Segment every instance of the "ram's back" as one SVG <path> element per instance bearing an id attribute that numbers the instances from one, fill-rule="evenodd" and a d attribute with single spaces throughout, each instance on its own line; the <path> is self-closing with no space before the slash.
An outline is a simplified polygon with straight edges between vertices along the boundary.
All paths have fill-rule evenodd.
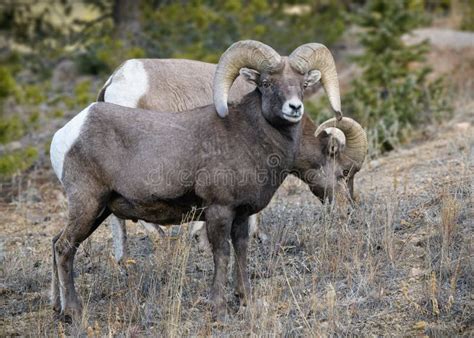
<path id="1" fill-rule="evenodd" d="M 99 94 L 98 100 L 118 104 L 124 106 L 142 108 L 162 112 L 179 112 L 212 104 L 212 86 L 216 65 L 214 64 L 197 61 L 181 59 L 131 59 L 119 66 L 106 83 Z M 230 101 L 238 101 L 244 96 L 256 88 L 238 76 L 231 89 L 230 94 Z"/>

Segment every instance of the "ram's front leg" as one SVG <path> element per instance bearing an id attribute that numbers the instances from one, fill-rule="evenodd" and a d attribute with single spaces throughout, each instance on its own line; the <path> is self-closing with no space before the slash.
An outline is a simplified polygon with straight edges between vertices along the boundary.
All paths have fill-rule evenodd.
<path id="1" fill-rule="evenodd" d="M 239 298 L 241 305 L 246 305 L 247 301 L 250 296 L 250 286 L 247 269 L 247 255 L 249 235 L 249 217 L 242 217 L 236 216 L 236 217 L 232 225 L 231 233 L 232 243 L 234 248 L 235 254 L 234 273 L 235 293 Z"/>
<path id="2" fill-rule="evenodd" d="M 206 209 L 206 225 L 208 238 L 212 248 L 214 261 L 214 276 L 211 291 L 211 299 L 213 307 L 212 315 L 213 319 L 223 321 L 226 314 L 225 290 L 227 275 L 227 271 L 230 253 L 230 247 L 229 242 L 234 213 L 232 209 L 224 206 L 212 205 Z"/>

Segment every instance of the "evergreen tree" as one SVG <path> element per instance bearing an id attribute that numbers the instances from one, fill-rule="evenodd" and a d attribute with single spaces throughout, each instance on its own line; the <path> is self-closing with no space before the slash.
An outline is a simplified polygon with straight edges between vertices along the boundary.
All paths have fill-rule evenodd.
<path id="1" fill-rule="evenodd" d="M 375 153 L 392 149 L 409 132 L 412 127 L 425 122 L 430 122 L 447 108 L 443 93 L 443 87 L 439 80 L 429 82 L 427 77 L 431 71 L 428 67 L 423 65 L 428 46 L 426 42 L 410 46 L 406 46 L 401 39 L 402 35 L 408 33 L 416 27 L 426 23 L 423 13 L 422 1 L 411 1 L 370 0 L 353 19 L 361 27 L 360 42 L 364 49 L 363 54 L 354 59 L 362 69 L 362 74 L 353 81 L 350 92 L 345 98 L 344 106 L 347 114 L 355 118 L 368 128 L 370 138 Z"/>
<path id="2" fill-rule="evenodd" d="M 253 0 L 244 1 L 234 0 L 192 0 L 169 2 L 165 1 L 151 2 L 144 3 L 143 11 L 143 45 L 148 55 L 156 57 L 181 57 L 211 62 L 217 62 L 223 50 L 237 40 L 246 39 L 252 39 L 259 40 L 272 46 L 280 53 L 287 54 L 299 45 L 311 41 L 315 41 L 328 44 L 334 43 L 344 30 L 344 24 L 343 15 L 346 9 L 343 1 L 316 1 L 312 0 L 288 1 Z"/>

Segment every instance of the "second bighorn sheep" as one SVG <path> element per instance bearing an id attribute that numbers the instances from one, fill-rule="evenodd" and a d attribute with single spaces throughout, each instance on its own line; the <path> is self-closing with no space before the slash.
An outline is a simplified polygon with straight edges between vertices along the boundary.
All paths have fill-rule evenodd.
<path id="1" fill-rule="evenodd" d="M 247 271 L 248 217 L 264 208 L 293 166 L 302 134 L 303 88 L 312 86 L 321 78 L 333 109 L 340 113 L 339 87 L 333 59 L 327 48 L 319 44 L 309 44 L 299 47 L 288 57 L 282 57 L 270 47 L 256 41 L 241 41 L 234 44 L 221 56 L 213 83 L 214 104 L 181 114 L 156 112 L 124 107 L 109 103 L 93 103 L 54 134 L 50 151 L 52 165 L 66 192 L 69 212 L 66 226 L 53 240 L 53 272 L 52 291 L 53 309 L 76 320 L 83 310 L 74 285 L 73 260 L 78 247 L 111 213 L 123 219 L 142 220 L 160 225 L 181 222 L 182 216 L 197 207 L 204 208 L 203 214 L 214 257 L 214 276 L 211 288 L 211 298 L 213 305 L 213 317 L 221 319 L 225 314 L 225 291 L 231 239 L 236 255 L 236 292 L 244 302 L 251 291 Z M 239 73 L 259 88 L 243 97 L 239 102 L 228 104 L 228 91 Z M 318 137 L 321 143 L 327 143 L 327 135 Z M 194 114 L 192 120 L 185 114 Z"/>
<path id="2" fill-rule="evenodd" d="M 127 107 L 148 109 L 159 112 L 168 111 L 179 112 L 212 103 L 212 86 L 216 65 L 197 61 L 178 59 L 131 59 L 118 67 L 99 93 L 98 100 L 122 105 Z M 291 173 L 304 181 L 321 201 L 341 192 L 345 195 L 345 189 L 349 189 L 349 196 L 353 198 L 353 187 L 354 175 L 360 170 L 367 152 L 367 137 L 362 127 L 352 119 L 344 118 L 336 123 L 334 118 L 317 127 L 306 114 L 303 118 L 303 134 L 298 153 Z M 112 216 L 112 225 L 115 256 L 117 262 L 126 256 L 126 234 L 125 221 Z M 231 87 L 229 101 L 237 101 L 255 89 L 255 85 L 244 80 L 243 76 L 239 76 Z M 205 228 L 202 222 L 194 222 L 192 232 L 196 234 L 201 248 L 210 246 L 205 234 Z M 327 143 L 333 145 L 323 148 L 318 138 L 323 130 L 328 134 L 330 139 Z M 257 215 L 252 215 L 249 221 L 251 235 L 257 233 Z M 305 89 L 305 95 L 310 94 L 321 87 L 315 85 Z M 149 228 L 157 228 L 157 225 L 145 225 Z M 265 235 L 259 232 L 260 237 Z M 195 118 L 191 115 L 187 118 Z"/>

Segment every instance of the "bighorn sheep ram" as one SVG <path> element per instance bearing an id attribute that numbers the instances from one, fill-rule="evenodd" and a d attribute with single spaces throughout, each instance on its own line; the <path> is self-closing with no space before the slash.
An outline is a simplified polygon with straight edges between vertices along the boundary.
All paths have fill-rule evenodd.
<path id="1" fill-rule="evenodd" d="M 247 40 L 235 43 L 223 54 L 217 66 L 213 83 L 214 104 L 178 114 L 174 113 L 161 113 L 125 107 L 109 103 L 93 103 L 70 121 L 53 136 L 50 153 L 53 167 L 65 190 L 68 202 L 68 221 L 65 227 L 53 240 L 53 269 L 52 292 L 53 308 L 65 317 L 77 318 L 83 310 L 74 286 L 73 261 L 78 247 L 111 213 L 123 219 L 142 220 L 159 224 L 173 224 L 181 221 L 183 215 L 198 207 L 202 207 L 208 236 L 214 256 L 214 274 L 211 291 L 214 318 L 221 319 L 225 316 L 225 288 L 231 241 L 236 255 L 237 294 L 244 302 L 250 291 L 247 269 L 248 218 L 265 207 L 281 183 L 293 167 L 303 128 L 301 121 L 304 113 L 303 88 L 312 86 L 321 78 L 333 110 L 340 113 L 340 101 L 337 74 L 331 54 L 323 45 L 313 43 L 300 46 L 288 57 L 282 57 L 270 47 L 260 42 Z M 238 102 L 228 104 L 229 89 L 239 73 L 248 81 L 255 84 L 258 89 L 245 96 Z M 327 141 L 327 135 L 323 133 L 317 138 L 323 143 Z"/>
<path id="2" fill-rule="evenodd" d="M 212 86 L 216 65 L 197 61 L 178 59 L 133 59 L 127 61 L 115 70 L 98 95 L 98 100 L 117 104 L 128 107 L 148 109 L 159 112 L 168 111 L 180 112 L 212 103 Z M 322 201 L 333 196 L 337 192 L 344 192 L 346 184 L 352 199 L 354 175 L 360 170 L 367 151 L 367 137 L 362 127 L 351 119 L 345 118 L 337 123 L 332 119 L 325 122 L 317 128 L 306 114 L 303 118 L 303 132 L 302 141 L 291 173 L 295 175 L 308 184 L 314 194 Z M 111 228 L 113 232 L 115 259 L 119 261 L 126 256 L 126 234 L 125 221 L 112 216 Z M 229 102 L 237 101 L 254 90 L 256 86 L 239 76 L 232 85 L 229 95 Z M 209 247 L 203 222 L 193 222 L 192 232 L 198 238 L 201 249 Z M 249 220 L 250 236 L 257 234 L 257 217 L 253 214 Z M 328 143 L 320 143 L 317 136 L 324 130 L 329 136 Z M 305 89 L 305 97 L 320 88 L 319 84 Z M 144 224 L 149 229 L 158 229 L 157 225 Z M 322 149 L 327 144 L 332 145 Z M 259 232 L 259 236 L 265 235 Z"/>

